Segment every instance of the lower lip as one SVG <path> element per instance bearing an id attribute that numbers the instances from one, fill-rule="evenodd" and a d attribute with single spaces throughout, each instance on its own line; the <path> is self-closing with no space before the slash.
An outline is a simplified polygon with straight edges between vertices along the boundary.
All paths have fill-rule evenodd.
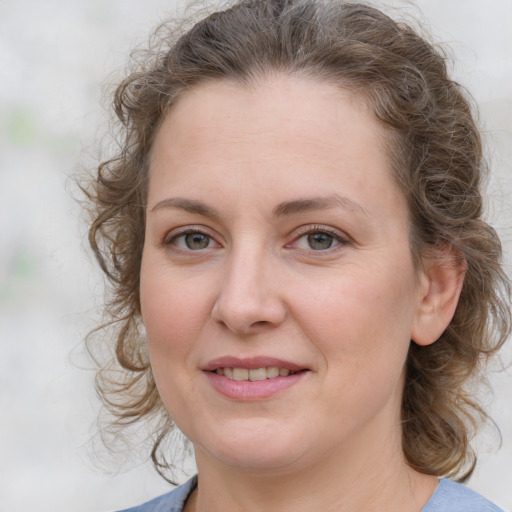
<path id="1" fill-rule="evenodd" d="M 268 398 L 294 385 L 304 378 L 308 371 L 303 371 L 284 377 L 278 377 L 257 381 L 240 381 L 232 380 L 213 372 L 204 372 L 213 388 L 221 394 L 231 399 L 244 400 L 256 400 Z"/>

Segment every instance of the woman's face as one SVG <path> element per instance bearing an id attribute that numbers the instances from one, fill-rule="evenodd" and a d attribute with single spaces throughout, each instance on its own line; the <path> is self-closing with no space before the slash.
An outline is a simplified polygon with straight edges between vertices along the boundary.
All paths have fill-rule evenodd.
<path id="1" fill-rule="evenodd" d="M 417 323 L 424 279 L 415 271 L 411 258 L 407 209 L 404 198 L 394 182 L 385 148 L 383 129 L 360 100 L 347 92 L 307 79 L 277 76 L 250 87 L 223 82 L 202 85 L 182 97 L 159 129 L 152 152 L 145 241 L 141 273 L 141 303 L 153 373 L 163 402 L 178 426 L 195 445 L 197 457 L 222 465 L 268 470 L 310 466 L 328 456 L 347 457 L 391 444 L 395 451 L 400 442 L 400 411 L 404 363 Z"/>

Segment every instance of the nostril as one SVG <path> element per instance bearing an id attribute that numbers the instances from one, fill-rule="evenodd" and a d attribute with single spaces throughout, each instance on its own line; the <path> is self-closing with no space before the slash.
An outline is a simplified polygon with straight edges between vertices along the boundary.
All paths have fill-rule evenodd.
<path id="1" fill-rule="evenodd" d="M 233 294 L 227 293 L 231 290 L 223 290 L 212 307 L 211 314 L 212 319 L 219 325 L 238 333 L 248 334 L 266 329 L 272 326 L 277 326 L 284 320 L 285 316 L 284 304 L 278 298 L 261 294 L 250 294 L 246 297 L 241 297 L 237 294 Z"/>

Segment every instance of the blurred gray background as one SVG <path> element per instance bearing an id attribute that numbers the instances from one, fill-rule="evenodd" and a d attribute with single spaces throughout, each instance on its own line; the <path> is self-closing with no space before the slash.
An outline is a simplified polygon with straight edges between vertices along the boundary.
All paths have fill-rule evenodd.
<path id="1" fill-rule="evenodd" d="M 87 250 L 79 208 L 72 196 L 77 192 L 70 177 L 96 159 L 109 118 L 101 106 L 102 90 L 121 76 L 131 48 L 145 43 L 152 29 L 175 10 L 176 0 L 0 0 L 0 512 L 36 511 L 47 512 L 106 512 L 138 503 L 169 489 L 148 464 L 122 466 L 123 472 L 100 469 L 91 453 L 90 440 L 96 431 L 95 418 L 98 410 L 89 363 L 83 353 L 82 340 L 97 318 L 103 283 Z M 407 12 L 420 19 L 440 41 L 450 44 L 455 58 L 453 65 L 456 78 L 470 89 L 479 104 L 493 176 L 489 185 L 489 218 L 502 235 L 510 274 L 512 256 L 512 0 L 426 0 L 411 2 L 391 1 L 376 3 Z M 497 435 L 489 428 L 477 440 L 481 463 L 468 485 L 512 512 L 512 369 L 491 375 L 493 394 L 485 399 L 503 435 L 503 447 L 497 452 Z M 504 362 L 512 361 L 512 350 L 509 346 L 503 353 Z"/>

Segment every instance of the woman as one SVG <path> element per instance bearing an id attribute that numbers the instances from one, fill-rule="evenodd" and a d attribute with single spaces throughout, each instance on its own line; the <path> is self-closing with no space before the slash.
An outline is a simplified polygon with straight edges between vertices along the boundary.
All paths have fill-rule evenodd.
<path id="1" fill-rule="evenodd" d="M 113 286 L 109 312 L 116 327 L 116 365 L 99 372 L 99 389 L 118 426 L 157 419 L 152 456 L 157 470 L 166 473 L 165 440 L 176 424 L 194 446 L 198 476 L 176 490 L 131 511 L 261 510 L 412 511 L 500 510 L 496 506 L 450 479 L 465 481 L 477 461 L 468 441 L 483 413 L 468 388 L 482 370 L 482 362 L 501 347 L 510 331 L 510 284 L 500 265 L 501 246 L 494 230 L 482 220 L 481 182 L 484 170 L 480 138 L 468 103 L 459 86 L 448 77 L 443 56 L 410 28 L 365 5 L 340 2 L 248 0 L 202 20 L 177 39 L 163 28 L 157 51 L 117 88 L 114 105 L 126 136 L 118 156 L 100 166 L 92 197 L 97 211 L 90 232 L 91 245 Z"/>

